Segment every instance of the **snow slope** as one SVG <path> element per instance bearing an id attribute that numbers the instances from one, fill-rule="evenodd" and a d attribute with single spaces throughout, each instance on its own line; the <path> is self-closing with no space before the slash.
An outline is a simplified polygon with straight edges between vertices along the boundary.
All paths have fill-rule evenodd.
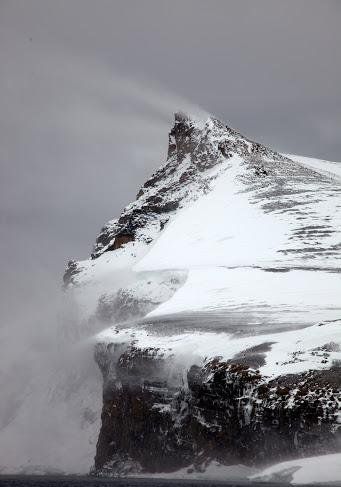
<path id="1" fill-rule="evenodd" d="M 212 190 L 197 201 L 180 211 L 176 218 L 169 223 L 152 248 L 142 260 L 136 265 L 135 270 L 140 271 L 168 269 L 191 268 L 198 266 L 235 266 L 262 265 L 272 265 L 279 259 L 275 252 L 284 245 L 286 240 L 286 233 L 290 230 L 271 214 L 265 214 L 258 205 L 252 205 L 243 191 L 243 183 L 238 180 L 242 163 L 242 159 L 237 155 L 228 161 L 229 167 L 218 178 Z M 169 249 L 169 241 L 174 243 L 170 253 Z M 252 243 L 250 246 L 250 236 L 252 236 Z"/>
<path id="2" fill-rule="evenodd" d="M 273 272 L 251 267 L 240 267 L 234 268 L 202 266 L 190 269 L 185 284 L 168 300 L 147 315 L 146 320 L 151 319 L 155 320 L 175 314 L 186 313 L 210 313 L 212 317 L 216 316 L 221 329 L 222 325 L 217 316 L 224 315 L 225 323 L 224 329 L 233 332 L 243 329 L 252 331 L 261 327 L 264 333 L 277 329 L 284 329 L 301 325 L 311 325 L 320 321 L 338 319 L 341 315 L 341 281 L 339 273 L 321 272 L 301 269 L 284 272 Z"/>
<path id="3" fill-rule="evenodd" d="M 211 191 L 180 211 L 176 218 L 168 224 L 149 252 L 135 267 L 135 271 L 188 268 L 199 266 L 223 266 L 230 267 L 251 266 L 330 267 L 339 268 L 341 258 L 339 253 L 341 220 L 341 186 L 339 181 L 324 180 L 315 173 L 310 180 L 304 172 L 282 179 L 286 163 L 276 171 L 270 183 L 263 184 L 245 179 L 245 164 L 240 156 L 235 156 L 228 160 L 229 168 L 221 171 Z M 171 252 L 169 245 L 172 241 Z"/>
<path id="4" fill-rule="evenodd" d="M 251 191 L 245 191 L 241 175 L 244 169 L 242 160 L 237 156 L 229 160 L 230 168 L 220 175 L 211 192 L 180 211 L 176 218 L 170 222 L 152 247 L 133 269 L 138 272 L 171 269 L 186 269 L 188 273 L 187 281 L 172 298 L 151 312 L 147 317 L 155 319 L 177 313 L 204 312 L 225 314 L 225 329 L 232 329 L 242 322 L 253 332 L 257 326 L 265 331 L 276 328 L 313 324 L 321 320 L 339 319 L 341 315 L 340 260 L 340 194 L 341 185 L 336 175 L 326 183 L 326 188 L 317 201 L 314 188 L 319 191 L 319 178 L 314 182 L 298 179 L 295 196 L 299 208 L 298 213 L 293 213 L 282 204 L 288 196 L 277 195 L 276 206 L 270 211 L 264 211 L 264 200 L 255 198 Z M 325 161 L 319 161 L 315 168 L 323 171 Z"/>
<path id="5" fill-rule="evenodd" d="M 322 483 L 337 482 L 340 486 L 341 478 L 341 453 L 333 454 L 298 459 L 280 463 L 272 466 L 257 474 L 250 477 L 250 480 L 266 482 L 281 481 L 289 481 L 293 484 L 307 484 Z"/>

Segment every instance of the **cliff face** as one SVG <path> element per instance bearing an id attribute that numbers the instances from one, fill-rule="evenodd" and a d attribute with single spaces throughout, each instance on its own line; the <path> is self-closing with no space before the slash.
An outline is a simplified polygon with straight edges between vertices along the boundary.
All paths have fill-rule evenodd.
<path id="1" fill-rule="evenodd" d="M 192 365 L 187 373 L 187 384 L 181 383 L 169 371 L 169 362 L 155 349 L 142 349 L 130 348 L 114 358 L 117 351 L 100 345 L 95 354 L 104 376 L 104 402 L 102 414 L 102 426 L 97 446 L 95 469 L 102 474 L 114 474 L 148 472 L 170 472 L 189 466 L 201 472 L 213 459 L 222 464 L 242 464 L 259 466 L 284 459 L 339 451 L 341 442 L 340 430 L 336 427 L 340 404 L 341 368 L 334 367 L 327 371 L 311 371 L 296 375 L 289 375 L 266 381 L 260 373 L 237 359 L 228 361 L 212 359 L 203 366 Z"/>
<path id="2" fill-rule="evenodd" d="M 313 169 L 248 139 L 217 120 L 196 121 L 179 112 L 170 133 L 167 160 L 142 186 L 135 201 L 125 208 L 119 217 L 108 222 L 97 238 L 91 260 L 70 263 L 64 277 L 66 289 L 72 290 L 79 302 L 85 326 L 104 329 L 96 338 L 95 358 L 103 375 L 103 404 L 101 429 L 97 445 L 94 470 L 95 474 L 122 475 L 141 473 L 172 472 L 181 469 L 204 471 L 213 460 L 224 465 L 241 463 L 254 466 L 292 458 L 340 451 L 341 364 L 340 280 L 339 225 L 341 221 L 340 178 L 324 170 L 323 161 L 317 161 Z"/>

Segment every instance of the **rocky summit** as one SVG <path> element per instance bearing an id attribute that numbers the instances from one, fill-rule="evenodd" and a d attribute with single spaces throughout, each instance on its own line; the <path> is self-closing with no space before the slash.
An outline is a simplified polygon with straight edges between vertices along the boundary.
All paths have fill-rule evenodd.
<path id="1" fill-rule="evenodd" d="M 310 158 L 283 155 L 245 137 L 215 118 L 198 120 L 178 112 L 170 131 L 167 159 L 139 189 L 136 200 L 104 226 L 98 236 L 90 259 L 80 262 L 70 261 L 64 276 L 65 290 L 77 299 L 83 325 L 95 332 L 95 359 L 103 376 L 103 405 L 93 471 L 97 475 L 145 475 L 184 472 L 184 476 L 209 469 L 241 464 L 247 467 L 257 467 L 298 458 L 329 454 L 341 454 L 341 266 L 341 176 L 338 164 Z"/>

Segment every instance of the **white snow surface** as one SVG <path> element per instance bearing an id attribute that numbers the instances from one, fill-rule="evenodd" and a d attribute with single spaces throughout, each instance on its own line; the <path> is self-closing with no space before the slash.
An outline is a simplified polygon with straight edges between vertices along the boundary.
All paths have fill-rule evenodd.
<path id="1" fill-rule="evenodd" d="M 284 265 L 308 267 L 340 267 L 340 254 L 331 250 L 332 246 L 340 244 L 341 211 L 340 209 L 341 193 L 340 181 L 335 181 L 335 185 L 320 190 L 315 182 L 294 181 L 295 202 L 291 194 L 280 197 L 273 203 L 278 205 L 278 210 L 264 211 L 264 199 L 255 200 L 258 191 L 248 193 L 242 180 L 245 169 L 241 158 L 235 154 L 222 168 L 211 191 L 193 203 L 181 209 L 173 220 L 169 223 L 151 248 L 135 267 L 135 271 L 144 271 L 168 269 L 187 269 L 199 266 L 224 266 L 228 267 L 247 266 L 270 266 L 279 267 Z M 311 254 L 311 247 L 321 247 L 321 252 Z M 294 212 L 290 207 L 293 203 L 301 209 Z M 282 204 L 289 205 L 289 210 L 283 209 Z"/>
<path id="2" fill-rule="evenodd" d="M 250 480 L 266 482 L 281 481 L 286 481 L 290 478 L 290 483 L 295 484 L 303 484 L 326 483 L 337 482 L 339 486 L 341 482 L 341 453 L 297 459 L 279 463 L 267 468 L 260 473 L 255 474 L 250 477 Z"/>
<path id="3" fill-rule="evenodd" d="M 150 313 L 147 317 L 160 317 L 167 315 L 192 311 L 221 312 L 225 311 L 227 317 L 226 321 L 238 323 L 241 319 L 250 326 L 261 323 L 271 329 L 271 326 L 291 324 L 295 326 L 301 324 L 312 324 L 322 320 L 341 318 L 341 281 L 339 273 L 321 272 L 301 269 L 284 272 L 267 272 L 262 269 L 246 267 L 231 268 L 203 266 L 190 269 L 186 282 L 173 296 Z"/>
<path id="4" fill-rule="evenodd" d="M 285 243 L 287 230 L 286 226 L 271 215 L 266 215 L 259 207 L 250 204 L 244 193 L 241 193 L 242 187 L 237 177 L 239 173 L 242 161 L 240 157 L 235 156 L 227 162 L 231 166 L 219 176 L 213 190 L 182 210 L 166 227 L 151 249 L 146 255 L 135 267 L 136 271 L 188 268 L 199 266 L 239 266 L 263 264 L 269 265 L 277 259 L 276 250 Z M 252 236 L 252 243 L 250 246 L 250 236 Z"/>

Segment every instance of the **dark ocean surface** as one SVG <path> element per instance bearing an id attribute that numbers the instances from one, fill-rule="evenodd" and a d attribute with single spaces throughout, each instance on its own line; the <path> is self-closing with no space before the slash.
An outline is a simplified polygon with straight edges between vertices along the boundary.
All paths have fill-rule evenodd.
<path id="1" fill-rule="evenodd" d="M 206 487 L 220 487 L 224 486 L 235 487 L 264 487 L 265 484 L 267 487 L 285 487 L 290 484 L 276 483 L 268 483 L 266 484 L 259 482 L 252 483 L 244 482 L 231 482 L 194 480 L 142 479 L 109 479 L 88 477 L 60 476 L 0 476 L 0 487 L 91 487 L 168 487 L 195 487 L 199 486 Z"/>
<path id="2" fill-rule="evenodd" d="M 244 482 L 232 481 L 228 482 L 200 480 L 180 480 L 176 479 L 172 480 L 160 479 L 115 479 L 86 477 L 64 476 L 0 476 L 0 487 L 94 487 L 178 487 L 220 487 L 224 486 L 233 487 L 287 487 L 291 484 L 276 482 L 267 483 L 257 482 Z M 314 487 L 341 486 L 341 483 L 332 483 L 330 484 L 310 484 Z M 309 484 L 305 484 L 305 487 L 309 487 Z"/>

